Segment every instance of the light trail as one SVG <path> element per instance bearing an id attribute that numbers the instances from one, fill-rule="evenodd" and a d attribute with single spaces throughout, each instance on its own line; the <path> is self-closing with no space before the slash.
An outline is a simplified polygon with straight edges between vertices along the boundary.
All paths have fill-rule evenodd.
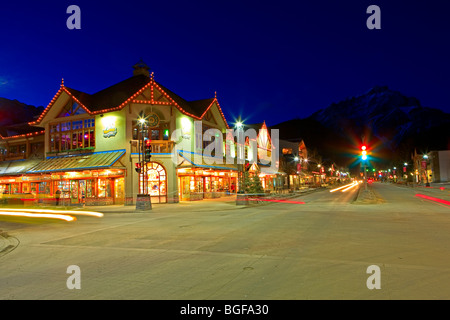
<path id="1" fill-rule="evenodd" d="M 299 204 L 305 204 L 305 202 L 301 201 L 284 200 L 282 199 L 275 199 L 257 198 L 248 198 L 245 200 L 252 201 L 259 201 L 276 202 L 282 203 Z"/>
<path id="2" fill-rule="evenodd" d="M 74 221 L 77 219 L 76 218 L 69 215 L 58 214 L 42 213 L 31 213 L 27 212 L 9 211 L 0 211 L 0 215 L 9 216 L 23 217 L 34 218 L 44 218 L 55 219 L 64 220 L 70 222 Z"/>
<path id="3" fill-rule="evenodd" d="M 438 198 L 433 197 L 424 195 L 422 194 L 417 194 L 414 196 L 418 197 L 423 198 L 427 200 L 429 200 L 440 203 L 444 204 L 448 206 L 450 206 L 450 201 L 445 200 Z"/>
<path id="4" fill-rule="evenodd" d="M 359 185 L 359 183 L 355 181 L 356 182 L 354 182 L 349 186 L 346 188 L 342 190 L 341 191 L 341 192 L 345 192 Z"/>
<path id="5" fill-rule="evenodd" d="M 355 181 L 349 184 L 344 185 L 340 187 L 330 190 L 330 192 L 334 192 L 340 190 L 344 188 L 350 188 L 358 184 L 359 183 Z M 344 190 L 343 191 L 343 192 L 347 190 L 348 189 Z"/>
<path id="6" fill-rule="evenodd" d="M 83 211 L 63 210 L 39 209 L 30 209 L 26 208 L 20 209 L 0 208 L 0 213 L 1 211 L 20 212 L 25 212 L 40 213 L 59 214 L 66 215 L 64 214 L 73 215 L 84 215 L 96 217 L 101 217 L 105 216 L 102 213 L 89 211 Z"/>

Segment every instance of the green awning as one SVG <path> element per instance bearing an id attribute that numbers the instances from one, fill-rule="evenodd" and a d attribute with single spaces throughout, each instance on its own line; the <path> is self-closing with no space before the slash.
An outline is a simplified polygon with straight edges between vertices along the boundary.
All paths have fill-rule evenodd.
<path id="1" fill-rule="evenodd" d="M 0 164 L 0 176 L 19 175 L 24 174 L 30 169 L 34 167 L 42 161 L 43 160 L 14 160 L 10 161 L 1 161 Z"/>
<path id="2" fill-rule="evenodd" d="M 65 156 L 49 157 L 30 169 L 25 172 L 31 174 L 35 173 L 56 172 L 76 170 L 108 169 L 112 166 L 125 154 L 125 150 L 115 150 L 117 151 L 94 152 L 94 153 L 75 155 Z"/>

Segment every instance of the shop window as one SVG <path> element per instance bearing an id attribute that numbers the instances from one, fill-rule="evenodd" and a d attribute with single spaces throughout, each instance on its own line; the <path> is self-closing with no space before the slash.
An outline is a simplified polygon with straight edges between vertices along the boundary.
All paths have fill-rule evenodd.
<path id="1" fill-rule="evenodd" d="M 94 180 L 88 179 L 90 180 L 86 180 L 86 196 L 87 198 L 91 198 L 94 197 L 95 193 L 95 185 Z"/>
<path id="2" fill-rule="evenodd" d="M 107 178 L 105 179 L 98 179 L 98 197 L 101 198 L 105 198 L 112 197 L 111 190 L 111 180 Z"/>

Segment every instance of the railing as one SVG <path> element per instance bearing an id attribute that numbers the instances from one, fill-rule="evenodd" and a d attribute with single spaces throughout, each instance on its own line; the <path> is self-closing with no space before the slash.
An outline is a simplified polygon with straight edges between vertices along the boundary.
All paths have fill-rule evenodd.
<path id="1" fill-rule="evenodd" d="M 173 148 L 174 142 L 169 140 L 153 140 L 151 141 L 152 153 L 168 153 L 172 152 Z M 137 153 L 139 152 L 138 147 L 138 140 L 131 140 L 131 153 Z"/>

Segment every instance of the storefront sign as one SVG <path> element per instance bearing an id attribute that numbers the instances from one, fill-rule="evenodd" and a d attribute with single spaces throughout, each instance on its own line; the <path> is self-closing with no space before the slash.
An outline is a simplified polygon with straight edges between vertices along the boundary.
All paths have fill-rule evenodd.
<path id="1" fill-rule="evenodd" d="M 114 125 L 105 127 L 103 130 L 103 134 L 104 138 L 108 138 L 116 136 L 117 132 L 117 128 L 115 127 L 115 123 Z"/>
<path id="2" fill-rule="evenodd" d="M 103 126 L 103 136 L 104 138 L 108 138 L 116 136 L 117 132 L 116 121 L 116 117 L 112 116 L 108 116 L 104 118 L 103 118 L 102 122 Z"/>

